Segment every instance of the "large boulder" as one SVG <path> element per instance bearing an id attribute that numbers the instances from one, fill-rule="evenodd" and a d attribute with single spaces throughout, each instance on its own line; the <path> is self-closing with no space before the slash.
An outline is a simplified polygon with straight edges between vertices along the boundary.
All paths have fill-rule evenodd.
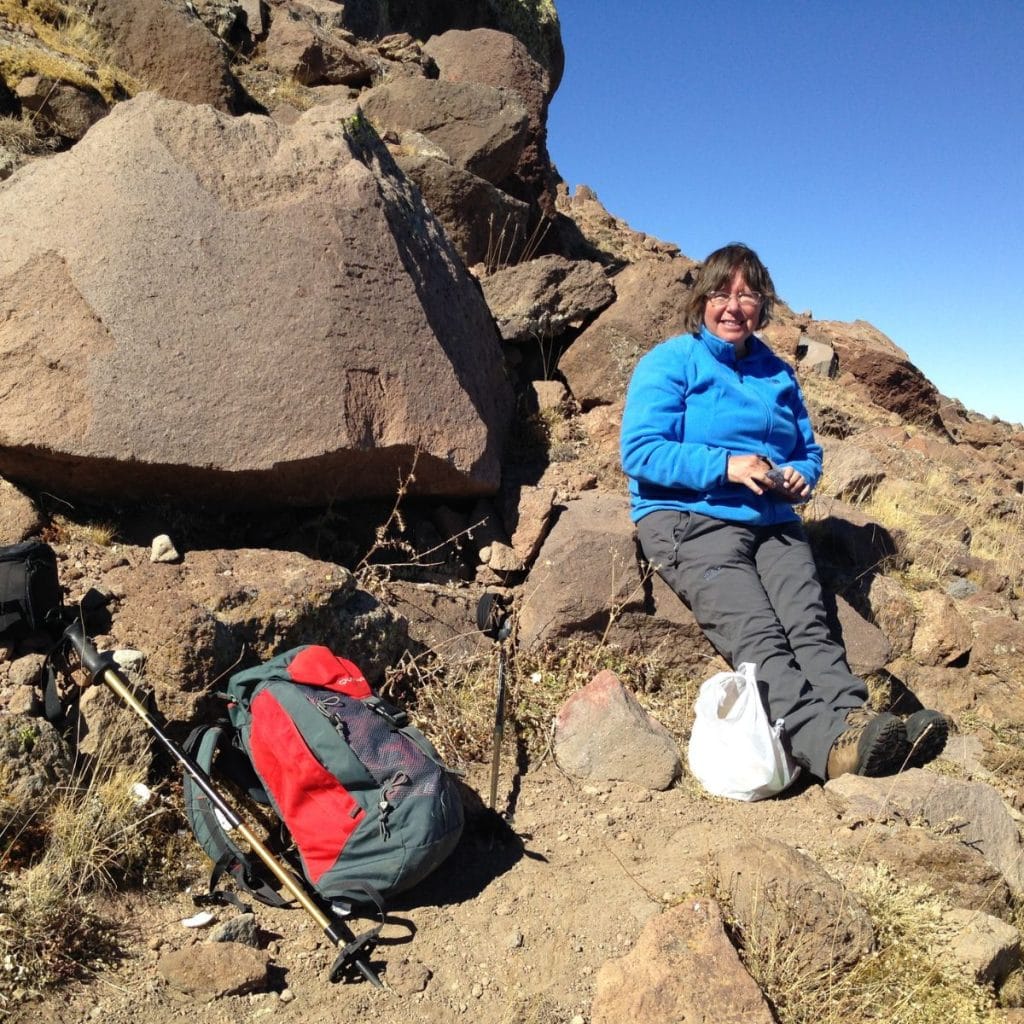
<path id="1" fill-rule="evenodd" d="M 617 298 L 576 340 L 558 363 L 576 399 L 584 409 L 622 399 L 637 359 L 658 343 L 683 332 L 684 302 L 689 294 L 689 272 L 694 264 L 682 258 L 664 261 L 648 260 L 628 266 L 612 279 Z"/>
<path id="2" fill-rule="evenodd" d="M 605 276 L 599 264 L 585 261 L 571 261 L 556 255 L 549 255 L 498 270 L 481 281 L 483 292 L 504 340 L 515 342 L 547 340 L 556 337 L 572 326 L 577 326 L 611 303 L 615 297 L 615 289 Z"/>
<path id="3" fill-rule="evenodd" d="M 518 637 L 522 650 L 563 647 L 579 634 L 630 652 L 659 658 L 663 663 L 699 678 L 709 674 L 708 667 L 715 654 L 690 611 L 658 576 L 639 564 L 627 497 L 595 491 L 582 495 L 565 509 L 546 539 L 523 588 L 524 598 L 518 612 Z"/>
<path id="4" fill-rule="evenodd" d="M 420 133 L 444 151 L 454 165 L 497 185 L 510 175 L 517 165 L 526 139 L 528 124 L 527 110 L 516 93 L 476 83 L 457 83 L 415 78 L 403 78 L 365 91 L 360 98 L 361 107 L 378 132 L 398 135 L 411 131 Z"/>
<path id="5" fill-rule="evenodd" d="M 99 33 L 113 61 L 126 69 L 145 88 L 169 98 L 195 104 L 208 103 L 222 111 L 240 112 L 247 100 L 230 69 L 226 50 L 189 5 L 173 0 L 95 0 L 90 9 L 90 25 Z"/>
<path id="6" fill-rule="evenodd" d="M 539 198 L 548 212 L 554 212 L 555 195 L 552 183 L 554 177 L 546 142 L 547 107 L 552 93 L 550 74 L 529 53 L 524 43 L 511 34 L 484 28 L 469 31 L 451 30 L 427 41 L 423 51 L 437 64 L 442 81 L 471 82 L 512 90 L 522 99 L 528 114 L 527 139 L 514 174 L 517 181 L 506 186 L 522 199 Z"/>
<path id="7" fill-rule="evenodd" d="M 147 94 L 119 106 L 70 152 L 28 167 L 0 188 L 0 473 L 62 493 L 312 504 L 392 493 L 415 464 L 412 493 L 463 496 L 493 492 L 499 483 L 499 458 L 511 404 L 498 338 L 482 296 L 421 199 L 351 103 L 317 106 L 288 128 L 257 115 L 235 119 Z"/>
<path id="8" fill-rule="evenodd" d="M 558 86 L 564 67 L 564 56 L 556 7 L 552 0 L 430 0 L 429 4 L 420 0 L 350 0 L 343 5 L 344 26 L 364 38 L 379 38 L 390 33 L 405 32 L 417 39 L 426 39 L 453 29 L 467 30 L 488 28 L 513 34 L 524 43 L 531 56 L 545 68 L 549 75 L 551 92 Z"/>
<path id="9" fill-rule="evenodd" d="M 530 208 L 526 203 L 514 198 L 482 178 L 452 164 L 446 158 L 423 151 L 411 143 L 418 133 L 404 134 L 400 147 L 396 147 L 395 158 L 398 165 L 418 187 L 431 210 L 443 225 L 454 247 L 468 267 L 478 264 L 491 265 L 499 261 L 519 258 L 528 243 Z"/>
<path id="10" fill-rule="evenodd" d="M 375 69 L 373 63 L 352 44 L 320 25 L 312 11 L 306 17 L 304 7 L 283 8 L 277 12 L 264 46 L 264 56 L 270 66 L 290 76 L 304 85 L 339 84 L 357 86 L 364 86 L 370 83 Z"/>
<path id="11" fill-rule="evenodd" d="M 820 321 L 815 323 L 815 329 L 835 350 L 842 371 L 850 373 L 867 386 L 872 401 L 882 408 L 898 414 L 907 421 L 922 424 L 937 423 L 941 397 L 939 392 L 910 360 L 906 353 L 875 327 L 863 321 L 848 323 Z"/>

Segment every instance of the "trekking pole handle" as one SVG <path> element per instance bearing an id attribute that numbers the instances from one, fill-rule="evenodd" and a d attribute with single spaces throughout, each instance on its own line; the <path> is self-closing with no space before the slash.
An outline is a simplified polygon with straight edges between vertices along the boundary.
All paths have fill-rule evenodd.
<path id="1" fill-rule="evenodd" d="M 76 621 L 65 630 L 64 637 L 74 647 L 84 669 L 90 674 L 93 682 L 101 681 L 139 717 L 157 737 L 168 752 L 178 761 L 215 808 L 222 815 L 230 829 L 244 828 L 244 824 L 238 814 L 228 805 L 214 788 L 209 778 L 200 766 L 168 737 L 163 732 L 150 713 L 131 690 L 125 677 L 111 662 L 109 657 L 100 653 L 85 634 L 80 622 Z"/>
<path id="2" fill-rule="evenodd" d="M 92 677 L 93 681 L 100 680 L 134 712 L 154 733 L 168 752 L 177 760 L 224 820 L 228 830 L 236 830 L 294 900 L 306 910 L 336 946 L 340 946 L 350 935 L 344 927 L 333 921 L 311 898 L 290 872 L 281 864 L 216 790 L 205 771 L 162 731 L 149 712 L 132 692 L 125 677 L 110 663 L 110 659 L 100 653 L 85 634 L 81 622 L 75 621 L 65 630 L 64 637 L 74 647 L 83 667 Z M 361 958 L 352 956 L 351 961 L 364 977 L 377 987 L 384 987 L 375 973 Z"/>

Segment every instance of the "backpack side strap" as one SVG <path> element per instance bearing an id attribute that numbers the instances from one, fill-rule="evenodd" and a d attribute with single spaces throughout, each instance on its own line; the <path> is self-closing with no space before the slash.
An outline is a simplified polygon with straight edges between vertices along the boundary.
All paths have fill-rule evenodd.
<path id="1" fill-rule="evenodd" d="M 230 875 L 236 886 L 268 906 L 287 907 L 290 902 L 275 889 L 259 870 L 258 862 L 240 849 L 231 839 L 223 822 L 210 801 L 194 783 L 187 772 L 183 774 L 183 792 L 185 813 L 190 827 L 200 845 L 213 862 L 207 894 L 197 899 L 199 903 L 224 902 L 239 905 L 237 899 L 226 893 L 216 891 L 217 884 L 225 874 Z M 209 776 L 218 747 L 228 747 L 225 728 L 218 725 L 195 728 L 185 742 L 184 749 Z M 249 786 L 251 795 L 258 797 Z"/>

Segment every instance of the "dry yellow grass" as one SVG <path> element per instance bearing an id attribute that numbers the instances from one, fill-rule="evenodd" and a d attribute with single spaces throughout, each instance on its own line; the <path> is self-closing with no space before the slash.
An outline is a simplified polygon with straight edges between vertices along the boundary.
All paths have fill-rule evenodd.
<path id="1" fill-rule="evenodd" d="M 780 1024 L 841 1024 L 877 1020 L 892 1024 L 983 1024 L 995 1003 L 991 991 L 968 980 L 946 951 L 947 931 L 942 918 L 947 905 L 927 887 L 902 885 L 887 868 L 875 867 L 851 887 L 851 895 L 867 909 L 875 929 L 876 948 L 843 974 L 838 971 L 812 975 L 795 969 L 791 936 L 772 930 L 742 934 L 742 959 L 774 1008 Z"/>
<path id="2" fill-rule="evenodd" d="M 96 912 L 93 896 L 112 889 L 127 877 L 140 877 L 156 859 L 167 838 L 160 822 L 168 813 L 159 800 L 141 804 L 132 788 L 145 777 L 144 742 L 127 713 L 105 732 L 95 756 L 79 764 L 71 781 L 48 802 L 36 800 L 37 807 L 6 808 L 0 830 L 0 861 L 6 869 L 0 888 L 0 1010 L 92 968 L 109 958 L 116 949 L 115 929 Z"/>
<path id="3" fill-rule="evenodd" d="M 0 47 L 0 75 L 13 83 L 25 75 L 36 74 L 99 91 L 108 102 L 131 95 L 138 90 L 138 85 L 126 71 L 111 62 L 107 49 L 91 24 L 85 11 L 74 4 L 56 0 L 0 0 L 0 14 L 17 27 L 31 30 L 40 45 L 27 38 L 23 45 L 8 44 Z"/>

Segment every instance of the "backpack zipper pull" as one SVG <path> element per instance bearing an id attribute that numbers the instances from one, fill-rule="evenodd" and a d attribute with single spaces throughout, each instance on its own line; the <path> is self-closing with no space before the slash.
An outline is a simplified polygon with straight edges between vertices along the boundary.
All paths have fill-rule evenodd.
<path id="1" fill-rule="evenodd" d="M 379 816 L 379 830 L 381 838 L 386 840 L 390 838 L 390 829 L 388 825 L 388 816 L 394 807 L 390 799 L 395 789 L 410 782 L 410 778 L 407 773 L 399 770 L 390 778 L 386 781 L 381 789 L 381 796 L 378 804 Z"/>

